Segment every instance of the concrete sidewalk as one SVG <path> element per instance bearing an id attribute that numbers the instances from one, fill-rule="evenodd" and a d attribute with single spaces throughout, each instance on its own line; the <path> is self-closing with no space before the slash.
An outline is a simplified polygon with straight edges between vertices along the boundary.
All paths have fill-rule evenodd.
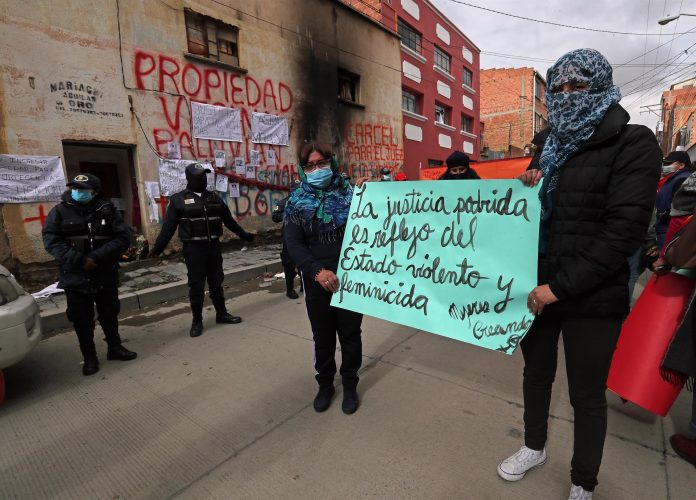
<path id="1" fill-rule="evenodd" d="M 171 257 L 139 262 L 134 265 L 126 264 L 122 267 L 119 291 L 122 314 L 144 309 L 151 306 L 187 296 L 188 292 L 186 267 L 180 254 Z M 275 273 L 282 270 L 279 258 L 282 245 L 274 244 L 233 250 L 228 250 L 223 253 L 223 268 L 225 275 L 224 285 L 231 285 L 258 278 L 267 273 Z M 50 297 L 37 299 L 41 310 L 42 326 L 45 335 L 72 327 L 65 314 L 66 306 L 65 294 L 61 293 Z"/>
<path id="2" fill-rule="evenodd" d="M 229 309 L 244 318 L 242 325 L 215 325 L 212 307 L 206 306 L 203 337 L 188 338 L 189 312 L 185 299 L 123 317 L 121 324 L 126 345 L 139 353 L 138 359 L 127 363 L 104 360 L 105 345 L 98 343 L 103 369 L 94 377 L 82 377 L 76 338 L 71 334 L 53 336 L 40 344 L 25 361 L 6 371 L 9 398 L 0 410 L 0 498 L 181 499 L 466 499 L 567 500 L 574 424 L 562 354 L 552 402 L 547 464 L 516 483 L 506 483 L 495 474 L 498 461 L 517 450 L 522 441 L 521 355 L 507 356 L 369 317 L 363 323 L 363 367 L 359 388 L 362 404 L 356 415 L 346 416 L 340 411 L 340 385 L 332 408 L 318 415 L 310 405 L 316 389 L 312 367 L 312 338 L 303 301 L 286 299 L 282 281 L 261 290 L 257 281 L 240 284 L 227 291 Z M 690 393 L 683 392 L 667 418 L 656 418 L 611 396 L 608 436 L 595 500 L 692 500 L 696 489 L 696 469 L 673 454 L 667 439 L 675 431 L 685 431 L 690 413 Z"/>

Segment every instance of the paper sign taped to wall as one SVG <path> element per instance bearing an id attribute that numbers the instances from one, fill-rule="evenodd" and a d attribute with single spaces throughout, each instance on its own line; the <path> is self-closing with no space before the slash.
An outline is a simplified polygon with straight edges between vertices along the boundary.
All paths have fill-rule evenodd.
<path id="1" fill-rule="evenodd" d="M 0 154 L 0 203 L 28 203 L 60 200 L 62 194 L 66 189 L 66 181 L 61 160 L 59 156 L 29 156 Z"/>
<path id="2" fill-rule="evenodd" d="M 217 175 L 216 177 L 215 186 L 215 190 L 221 192 L 225 192 L 225 194 L 228 190 L 228 184 L 229 180 L 227 176 L 225 175 Z"/>
<path id="3" fill-rule="evenodd" d="M 230 197 L 236 198 L 240 197 L 240 187 L 239 183 L 230 183 L 229 186 L 229 193 Z"/>
<path id="4" fill-rule="evenodd" d="M 332 306 L 370 314 L 376 317 L 508 354 L 512 354 L 535 318 L 527 309 L 527 297 L 537 284 L 538 241 L 540 212 L 538 188 L 528 188 L 517 180 L 391 182 L 367 182 L 354 193 L 338 266 L 339 291 L 332 296 Z"/>
<path id="5" fill-rule="evenodd" d="M 181 159 L 181 148 L 179 143 L 175 142 L 169 142 L 167 145 L 167 157 L 170 159 Z"/>
<path id="6" fill-rule="evenodd" d="M 186 188 L 187 182 L 185 176 L 185 167 L 192 162 L 189 160 L 181 160 L 159 159 L 159 173 L 161 190 L 161 194 L 167 197 L 184 190 Z"/>
<path id="7" fill-rule="evenodd" d="M 250 164 L 255 167 L 260 165 L 260 151 L 256 150 L 251 150 L 250 153 Z"/>
<path id="8" fill-rule="evenodd" d="M 222 106 L 217 106 L 199 103 L 195 102 L 191 102 L 191 111 L 194 137 L 203 139 L 242 142 L 243 138 L 242 130 L 241 115 L 240 110 Z"/>
<path id="9" fill-rule="evenodd" d="M 246 171 L 246 167 L 245 165 L 244 158 L 242 157 L 236 157 L 234 163 L 235 168 L 235 172 L 237 175 L 244 176 Z"/>
<path id="10" fill-rule="evenodd" d="M 269 148 L 266 152 L 266 165 L 270 167 L 278 165 L 277 164 L 275 151 Z"/>
<path id="11" fill-rule="evenodd" d="M 245 175 L 247 179 L 256 179 L 256 170 L 254 166 L 255 165 L 247 165 L 246 168 L 246 175 Z"/>
<path id="12" fill-rule="evenodd" d="M 158 201 L 160 197 L 160 187 L 158 182 L 144 181 L 144 186 L 146 194 L 148 207 L 148 212 L 149 220 L 153 222 L 159 221 L 159 210 Z"/>
<path id="13" fill-rule="evenodd" d="M 266 144 L 288 146 L 289 130 L 287 117 L 273 115 L 253 112 L 251 118 L 251 124 L 252 142 Z"/>
<path id="14" fill-rule="evenodd" d="M 217 168 L 224 168 L 226 165 L 226 154 L 224 150 L 215 150 L 214 152 L 215 166 Z"/>

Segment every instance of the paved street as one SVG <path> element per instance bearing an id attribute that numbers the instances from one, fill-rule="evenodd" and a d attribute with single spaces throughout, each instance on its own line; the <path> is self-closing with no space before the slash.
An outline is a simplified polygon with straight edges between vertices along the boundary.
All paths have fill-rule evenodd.
<path id="1" fill-rule="evenodd" d="M 102 349 L 102 372 L 91 378 L 81 376 L 77 343 L 71 332 L 47 338 L 24 362 L 6 371 L 8 398 L 0 413 L 0 499 L 73 498 L 87 499 L 176 498 L 272 498 L 567 499 L 569 463 L 572 445 L 572 419 L 561 361 L 550 426 L 549 462 L 517 484 L 505 483 L 496 476 L 496 463 L 520 445 L 522 433 L 521 386 L 521 355 L 506 356 L 368 317 L 364 323 L 364 370 L 359 388 L 363 403 L 356 415 L 344 416 L 340 409 L 340 389 L 333 406 L 324 414 L 316 414 L 310 405 L 314 394 L 311 338 L 303 302 L 285 298 L 280 281 L 261 290 L 256 281 L 228 290 L 230 310 L 245 317 L 243 325 L 215 326 L 211 308 L 206 309 L 206 332 L 199 339 L 188 338 L 189 317 L 186 302 L 176 302 L 124 319 L 122 332 L 129 348 L 139 352 L 138 360 L 127 363 L 106 361 Z M 676 429 L 686 428 L 690 394 L 682 394 L 670 417 L 660 420 L 612 399 L 607 446 L 596 499 L 692 499 L 696 486 L 696 470 L 673 455 L 666 439 Z"/>

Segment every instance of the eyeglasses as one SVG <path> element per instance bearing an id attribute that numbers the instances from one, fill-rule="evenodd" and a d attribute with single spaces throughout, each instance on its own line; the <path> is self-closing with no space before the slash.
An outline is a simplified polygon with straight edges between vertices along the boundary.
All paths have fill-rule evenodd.
<path id="1" fill-rule="evenodd" d="M 322 168 L 330 165 L 331 161 L 330 159 L 321 159 L 323 160 L 318 160 L 314 162 L 309 162 L 303 167 L 305 171 L 309 171 L 314 170 L 318 168 Z"/>

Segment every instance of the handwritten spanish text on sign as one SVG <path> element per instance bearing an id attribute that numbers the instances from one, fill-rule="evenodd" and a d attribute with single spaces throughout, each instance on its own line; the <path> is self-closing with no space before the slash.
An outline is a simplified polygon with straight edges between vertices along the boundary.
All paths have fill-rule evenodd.
<path id="1" fill-rule="evenodd" d="M 537 283 L 537 262 L 540 207 L 537 188 L 526 188 L 519 180 L 471 181 L 389 182 L 367 182 L 355 192 L 343 242 L 338 271 L 339 291 L 333 295 L 332 305 L 359 312 L 505 353 L 511 354 L 532 324 L 533 316 L 527 309 L 526 298 Z"/>
<path id="2" fill-rule="evenodd" d="M 241 114 L 240 110 L 222 106 L 218 106 L 192 102 L 191 107 L 194 137 L 203 139 L 242 142 L 243 138 L 242 131 Z"/>
<path id="3" fill-rule="evenodd" d="M 25 156 L 0 154 L 0 203 L 27 203 L 47 201 L 58 201 L 66 188 L 66 181 L 60 157 L 56 156 Z"/>
<path id="4" fill-rule="evenodd" d="M 159 159 L 159 174 L 161 190 L 161 195 L 168 197 L 178 192 L 182 191 L 186 188 L 187 182 L 185 176 L 185 169 L 188 164 L 192 163 L 191 160 L 179 160 Z"/>
<path id="5" fill-rule="evenodd" d="M 289 133 L 288 122 L 287 117 L 278 116 L 262 113 L 253 112 L 251 119 L 252 142 L 273 145 L 288 145 Z"/>

